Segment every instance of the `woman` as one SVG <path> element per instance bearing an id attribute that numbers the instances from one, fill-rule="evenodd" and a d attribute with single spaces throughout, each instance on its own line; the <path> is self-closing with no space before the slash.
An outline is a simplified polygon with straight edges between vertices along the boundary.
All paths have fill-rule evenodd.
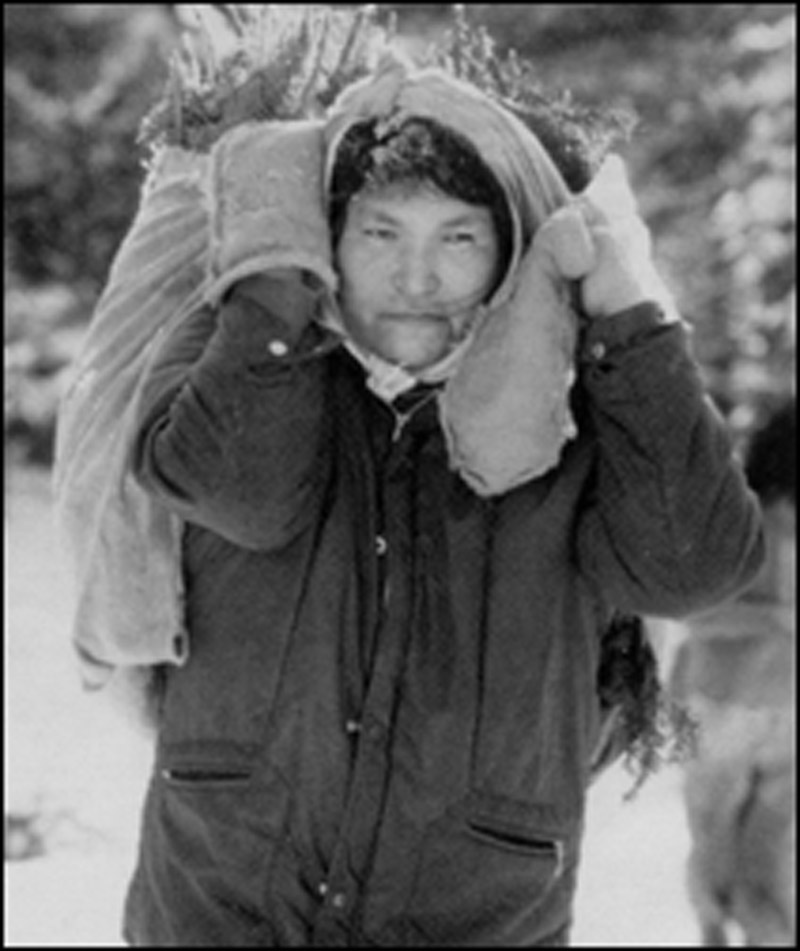
<path id="1" fill-rule="evenodd" d="M 685 329 L 668 310 L 625 184 L 617 178 L 610 209 L 599 188 L 574 197 L 540 140 L 499 103 L 438 71 L 415 72 L 392 61 L 342 96 L 323 124 L 247 126 L 225 137 L 213 151 L 208 279 L 202 302 L 158 339 L 137 397 L 130 474 L 151 500 L 180 522 L 186 639 L 163 657 L 156 762 L 144 812 L 139 860 L 128 898 L 125 931 L 130 944 L 168 946 L 451 945 L 562 945 L 568 942 L 588 782 L 602 719 L 596 684 L 602 633 L 616 610 L 679 616 L 727 597 L 750 579 L 762 558 L 757 511 L 687 350 Z"/>

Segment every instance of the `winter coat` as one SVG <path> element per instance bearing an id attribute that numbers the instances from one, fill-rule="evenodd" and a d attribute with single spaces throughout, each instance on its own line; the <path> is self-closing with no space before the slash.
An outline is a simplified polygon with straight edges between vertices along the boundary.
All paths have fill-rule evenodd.
<path id="1" fill-rule="evenodd" d="M 315 327 L 292 339 L 280 309 L 309 306 L 300 289 L 280 286 L 270 312 L 235 296 L 216 313 L 206 306 L 168 334 L 151 366 L 140 405 L 132 471 L 149 492 L 185 521 L 183 569 L 192 653 L 184 667 L 166 666 L 155 765 L 144 812 L 139 860 L 127 900 L 125 931 L 130 944 L 166 946 L 556 946 L 567 942 L 576 882 L 590 759 L 601 726 L 595 687 L 600 635 L 613 609 L 679 617 L 728 596 L 749 580 L 762 558 L 758 515 L 719 418 L 705 397 L 681 324 L 661 325 L 657 308 L 649 303 L 588 326 L 579 349 L 579 379 L 572 395 L 578 433 L 552 471 L 496 498 L 480 498 L 451 470 L 432 394 L 411 392 L 402 407 L 389 407 L 365 388 L 363 368 L 341 347 L 331 348 Z"/>

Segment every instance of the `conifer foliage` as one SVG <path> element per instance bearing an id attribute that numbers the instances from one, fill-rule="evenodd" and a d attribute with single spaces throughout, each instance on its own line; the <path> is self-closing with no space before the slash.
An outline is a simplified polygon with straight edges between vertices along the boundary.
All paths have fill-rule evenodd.
<path id="1" fill-rule="evenodd" d="M 179 49 L 172 55 L 165 92 L 142 123 L 140 141 L 147 145 L 169 144 L 204 152 L 228 129 L 247 120 L 308 118 L 322 116 L 341 90 L 370 71 L 395 35 L 395 18 L 379 26 L 374 4 L 340 9 L 315 5 L 292 6 L 239 4 L 187 5 L 182 15 L 184 31 Z M 533 128 L 553 154 L 573 189 L 583 188 L 614 140 L 628 135 L 633 118 L 620 111 L 581 108 L 567 94 L 556 96 L 544 94 L 531 66 L 512 50 L 501 56 L 485 27 L 472 23 L 462 7 L 456 7 L 451 26 L 418 58 L 420 65 L 437 66 L 499 100 Z"/>
<path id="2" fill-rule="evenodd" d="M 367 73 L 387 36 L 387 30 L 376 25 L 372 7 L 339 10 L 313 5 L 219 4 L 188 6 L 181 15 L 184 27 L 180 47 L 171 58 L 166 91 L 143 122 L 141 140 L 146 143 L 175 145 L 204 152 L 228 129 L 247 120 L 312 118 L 321 115 L 344 87 Z"/>

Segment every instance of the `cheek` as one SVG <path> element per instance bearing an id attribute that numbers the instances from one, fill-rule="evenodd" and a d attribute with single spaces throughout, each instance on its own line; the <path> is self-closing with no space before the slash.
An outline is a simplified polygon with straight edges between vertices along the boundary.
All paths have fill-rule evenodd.
<path id="1" fill-rule="evenodd" d="M 345 247 L 336 255 L 335 263 L 341 280 L 341 294 L 343 299 L 353 302 L 357 301 L 366 303 L 382 294 L 387 286 L 391 270 L 389 263 L 373 250 L 357 246 Z"/>
<path id="2" fill-rule="evenodd" d="M 493 255 L 473 254 L 450 262 L 445 271 L 447 275 L 447 282 L 458 297 L 467 296 L 484 297 L 494 285 L 496 267 Z"/>
<path id="3" fill-rule="evenodd" d="M 370 294 L 369 285 L 365 279 L 363 269 L 355 268 L 344 268 L 340 270 L 340 295 L 344 303 L 353 305 L 352 304 L 363 301 L 369 298 Z"/>
<path id="4" fill-rule="evenodd" d="M 351 332 L 362 332 L 371 322 L 371 314 L 377 310 L 381 286 L 385 286 L 382 276 L 372 260 L 357 249 L 342 248 L 336 256 L 335 261 L 340 280 L 338 297 L 342 314 L 348 327 Z"/>

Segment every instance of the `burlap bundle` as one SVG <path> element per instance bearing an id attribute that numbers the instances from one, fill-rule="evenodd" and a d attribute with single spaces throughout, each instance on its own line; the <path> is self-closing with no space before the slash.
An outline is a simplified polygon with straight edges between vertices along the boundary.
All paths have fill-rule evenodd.
<path id="1" fill-rule="evenodd" d="M 186 662 L 189 646 L 184 624 L 181 555 L 182 521 L 146 493 L 130 474 L 130 458 L 140 391 L 151 361 L 165 335 L 205 302 L 217 303 L 236 280 L 272 268 L 299 267 L 316 274 L 331 291 L 335 288 L 321 194 L 322 126 L 308 122 L 245 123 L 222 136 L 207 156 L 168 146 L 160 152 L 145 182 L 139 212 L 116 258 L 105 290 L 94 313 L 71 383 L 59 409 L 54 484 L 57 524 L 74 584 L 73 636 L 87 687 L 102 687 L 117 667 Z"/>

